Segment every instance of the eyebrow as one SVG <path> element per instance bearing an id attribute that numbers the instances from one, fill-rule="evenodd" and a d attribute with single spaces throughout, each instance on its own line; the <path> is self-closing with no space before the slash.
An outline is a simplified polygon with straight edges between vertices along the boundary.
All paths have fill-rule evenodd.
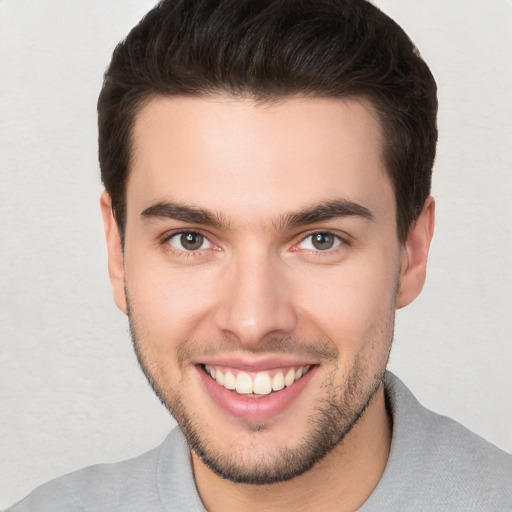
<path id="1" fill-rule="evenodd" d="M 336 199 L 338 200 L 329 201 L 298 212 L 288 214 L 285 219 L 285 223 L 293 227 L 325 221 L 331 220 L 344 217 L 359 217 L 368 220 L 373 220 L 373 213 L 367 208 L 357 203 L 343 199 Z"/>
<path id="2" fill-rule="evenodd" d="M 373 214 L 369 209 L 357 203 L 343 199 L 338 199 L 319 204 L 300 211 L 286 213 L 279 218 L 275 226 L 282 227 L 286 226 L 294 227 L 326 221 L 344 217 L 358 217 L 367 220 L 373 220 Z M 141 215 L 144 219 L 167 218 L 185 222 L 219 228 L 226 228 L 229 224 L 222 216 L 205 209 L 169 201 L 159 201 L 142 211 Z"/>
<path id="3" fill-rule="evenodd" d="M 168 218 L 191 223 L 204 225 L 218 228 L 227 225 L 221 217 L 204 209 L 177 203 L 164 201 L 160 201 L 142 211 L 141 216 L 146 219 L 159 218 Z"/>

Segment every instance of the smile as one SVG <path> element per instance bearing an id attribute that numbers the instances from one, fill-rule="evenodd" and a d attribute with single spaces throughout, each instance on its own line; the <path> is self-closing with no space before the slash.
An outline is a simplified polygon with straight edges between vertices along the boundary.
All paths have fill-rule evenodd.
<path id="1" fill-rule="evenodd" d="M 228 390 L 234 391 L 240 395 L 256 397 L 262 397 L 290 386 L 303 377 L 308 372 L 311 367 L 310 365 L 280 369 L 274 369 L 267 371 L 253 372 L 249 372 L 215 366 L 204 365 L 204 371 L 221 386 Z"/>

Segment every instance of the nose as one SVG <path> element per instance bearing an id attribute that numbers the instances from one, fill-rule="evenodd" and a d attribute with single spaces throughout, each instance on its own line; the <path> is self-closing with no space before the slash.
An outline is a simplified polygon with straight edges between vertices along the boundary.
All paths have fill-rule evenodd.
<path id="1" fill-rule="evenodd" d="M 292 303 L 291 288 L 287 282 L 284 264 L 267 254 L 254 252 L 243 254 L 231 261 L 226 271 L 225 278 L 219 285 L 219 299 L 215 317 L 216 325 L 228 338 L 235 338 L 239 344 L 248 348 L 257 346 L 272 338 L 288 335 L 294 330 L 297 324 L 297 315 Z"/>

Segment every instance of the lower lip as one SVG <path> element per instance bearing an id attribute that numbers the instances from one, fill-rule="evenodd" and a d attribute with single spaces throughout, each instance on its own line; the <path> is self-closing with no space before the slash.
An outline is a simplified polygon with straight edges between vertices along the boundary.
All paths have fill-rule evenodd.
<path id="1" fill-rule="evenodd" d="M 244 395 L 239 395 L 235 391 L 229 390 L 220 385 L 205 372 L 202 366 L 198 366 L 197 368 L 203 383 L 207 391 L 219 407 L 232 417 L 249 422 L 260 423 L 268 421 L 272 419 L 286 411 L 294 401 L 302 392 L 317 369 L 317 366 L 313 366 L 303 377 L 296 381 L 290 386 L 264 396 L 258 397 L 251 397 Z"/>

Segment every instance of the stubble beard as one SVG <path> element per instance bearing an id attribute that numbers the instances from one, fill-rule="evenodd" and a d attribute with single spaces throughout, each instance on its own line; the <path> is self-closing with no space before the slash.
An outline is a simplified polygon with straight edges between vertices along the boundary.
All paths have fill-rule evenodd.
<path id="1" fill-rule="evenodd" d="M 372 387 L 357 401 L 358 409 L 347 406 L 337 393 L 342 391 L 334 391 L 332 398 L 320 402 L 308 420 L 309 427 L 299 443 L 293 448 L 283 447 L 262 455 L 250 465 L 241 463 L 242 457 L 234 450 L 227 448 L 223 451 L 209 446 L 205 441 L 204 430 L 192 422 L 190 417 L 181 410 L 175 410 L 173 415 L 182 429 L 190 447 L 209 468 L 221 477 L 235 483 L 265 485 L 288 481 L 306 472 L 343 442 L 346 436 L 363 416 L 367 408 L 381 386 L 385 371 L 375 380 Z M 257 436 L 258 430 L 265 431 L 266 425 L 248 425 L 247 430 L 253 432 L 254 444 L 258 444 Z"/>
<path id="2" fill-rule="evenodd" d="M 347 377 L 342 384 L 335 384 L 338 367 L 336 362 L 322 385 L 323 397 L 318 403 L 308 419 L 309 428 L 297 445 L 273 450 L 248 463 L 241 462 L 246 454 L 239 454 L 234 447 L 214 446 L 209 437 L 207 425 L 202 425 L 195 418 L 195 413 L 190 413 L 186 406 L 181 391 L 164 386 L 155 375 L 163 375 L 156 364 L 151 362 L 147 356 L 144 344 L 136 331 L 130 306 L 128 306 L 128 315 L 132 340 L 139 364 L 149 383 L 161 402 L 172 414 L 185 437 L 190 448 L 194 451 L 204 464 L 221 477 L 235 483 L 266 485 L 290 480 L 306 472 L 337 447 L 341 445 L 348 434 L 362 417 L 383 383 L 392 343 L 394 324 L 394 309 L 385 326 L 379 330 L 379 336 L 370 343 L 380 354 L 378 364 L 371 364 L 362 357 L 356 360 Z M 247 425 L 247 431 L 252 433 L 255 446 L 258 442 L 258 432 L 265 430 L 266 425 Z M 320 342 L 314 346 L 325 345 L 325 342 Z M 291 346 L 290 339 L 284 344 Z"/>

